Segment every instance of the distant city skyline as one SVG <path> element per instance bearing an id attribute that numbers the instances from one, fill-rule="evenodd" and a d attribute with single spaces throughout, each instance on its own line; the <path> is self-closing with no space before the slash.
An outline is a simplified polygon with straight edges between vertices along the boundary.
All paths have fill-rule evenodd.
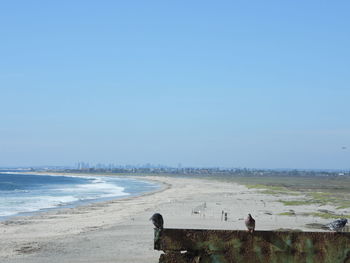
<path id="1" fill-rule="evenodd" d="M 187 166 L 179 165 L 174 165 L 154 164 L 150 163 L 140 164 L 128 164 L 108 163 L 82 162 L 78 162 L 71 165 L 50 165 L 16 166 L 0 166 L 0 170 L 14 169 L 35 170 L 62 170 L 69 169 L 87 171 L 92 169 L 97 171 L 102 170 L 109 171 L 115 169 L 161 169 L 180 170 L 192 169 L 229 170 L 240 170 L 263 171 L 261 170 L 270 171 L 294 171 L 292 170 L 301 171 L 311 171 L 318 172 L 316 171 L 333 172 L 343 172 L 350 173 L 350 167 L 345 169 L 319 168 L 288 168 L 284 167 L 276 168 L 249 167 L 235 167 L 213 166 L 193 166 L 189 165 Z"/>
<path id="2" fill-rule="evenodd" d="M 155 1 L 56 1 L 4 1 L 0 10 L 0 96 L 0 167 L 54 165 L 75 165 L 78 159 L 85 162 L 130 164 L 145 163 L 159 163 L 169 166 L 226 167 L 313 169 L 348 169 L 350 165 L 350 123 L 349 119 L 350 79 L 350 36 L 349 1 L 328 2 L 315 0 L 286 2 L 276 1 L 177 1 L 173 2 Z"/>

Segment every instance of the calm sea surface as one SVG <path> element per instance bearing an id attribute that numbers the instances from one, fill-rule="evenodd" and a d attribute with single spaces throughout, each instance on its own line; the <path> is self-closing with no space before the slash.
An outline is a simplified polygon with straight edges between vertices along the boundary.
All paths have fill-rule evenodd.
<path id="1" fill-rule="evenodd" d="M 60 207 L 75 206 L 92 202 L 101 201 L 118 198 L 133 196 L 156 190 L 160 187 L 158 184 L 145 181 L 127 178 L 91 176 L 86 177 L 78 176 L 61 176 L 41 175 L 21 174 L 9 171 L 0 171 L 0 220 L 12 216 L 35 212 Z"/>

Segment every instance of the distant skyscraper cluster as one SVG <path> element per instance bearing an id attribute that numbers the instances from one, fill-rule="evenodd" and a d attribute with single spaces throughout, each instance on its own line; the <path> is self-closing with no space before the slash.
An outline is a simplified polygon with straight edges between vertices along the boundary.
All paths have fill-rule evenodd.
<path id="1" fill-rule="evenodd" d="M 81 170 L 82 169 L 89 169 L 90 167 L 89 163 L 82 162 L 78 162 L 77 165 L 77 169 Z"/>
<path id="2" fill-rule="evenodd" d="M 159 168 L 170 168 L 170 167 L 163 165 L 159 164 L 157 165 L 149 163 L 144 164 L 128 165 L 123 165 L 112 163 L 108 164 L 100 163 L 93 164 L 88 162 L 84 162 L 78 161 L 75 166 L 77 170 L 96 169 L 110 169 L 108 170 L 115 169 L 121 169 L 141 168 L 146 168 L 150 169 L 155 168 L 161 169 Z M 181 168 L 182 167 L 181 164 L 177 165 Z"/>

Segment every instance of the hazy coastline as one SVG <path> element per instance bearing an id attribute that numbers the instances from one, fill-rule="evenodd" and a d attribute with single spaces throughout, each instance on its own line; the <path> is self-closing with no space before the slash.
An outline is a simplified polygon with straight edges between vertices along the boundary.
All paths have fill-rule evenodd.
<path id="1" fill-rule="evenodd" d="M 134 197 L 120 199 L 72 208 L 67 208 L 38 214 L 33 216 L 19 217 L 0 223 L 0 257 L 2 262 L 157 262 L 160 252 L 153 250 L 153 227 L 149 219 L 154 212 L 160 212 L 165 218 L 165 227 L 176 228 L 241 229 L 245 229 L 243 219 L 249 212 L 257 219 L 257 230 L 289 229 L 309 231 L 308 224 L 326 224 L 329 219 L 312 216 L 298 216 L 302 212 L 317 212 L 321 207 L 317 204 L 308 204 L 290 207 L 280 201 L 282 193 L 278 195 L 263 193 L 260 189 L 247 187 L 240 184 L 215 180 L 156 176 L 142 176 L 142 179 L 154 181 L 162 184 L 162 188 L 157 191 Z M 291 192 L 287 192 L 283 194 L 283 200 L 294 200 L 295 196 Z M 224 221 L 221 217 L 223 210 L 228 214 L 228 220 Z M 336 208 L 330 205 L 326 205 L 321 208 L 331 210 Z M 288 214 L 293 208 L 294 214 Z M 197 213 L 192 213 L 196 210 L 202 210 Z"/>

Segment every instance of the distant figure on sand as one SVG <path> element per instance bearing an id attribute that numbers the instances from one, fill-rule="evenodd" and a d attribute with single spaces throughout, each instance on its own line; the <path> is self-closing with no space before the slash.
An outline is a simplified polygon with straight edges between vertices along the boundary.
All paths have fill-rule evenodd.
<path id="1" fill-rule="evenodd" d="M 164 223 L 162 215 L 158 213 L 155 213 L 150 219 L 156 228 L 162 230 L 163 228 Z"/>
<path id="2" fill-rule="evenodd" d="M 251 214 L 248 214 L 248 216 L 245 220 L 245 224 L 249 232 L 252 233 L 255 231 L 255 221 L 252 217 Z"/>
<path id="3" fill-rule="evenodd" d="M 343 218 L 341 219 L 339 219 L 332 222 L 326 225 L 330 230 L 338 232 L 342 231 L 348 221 L 347 219 Z"/>

